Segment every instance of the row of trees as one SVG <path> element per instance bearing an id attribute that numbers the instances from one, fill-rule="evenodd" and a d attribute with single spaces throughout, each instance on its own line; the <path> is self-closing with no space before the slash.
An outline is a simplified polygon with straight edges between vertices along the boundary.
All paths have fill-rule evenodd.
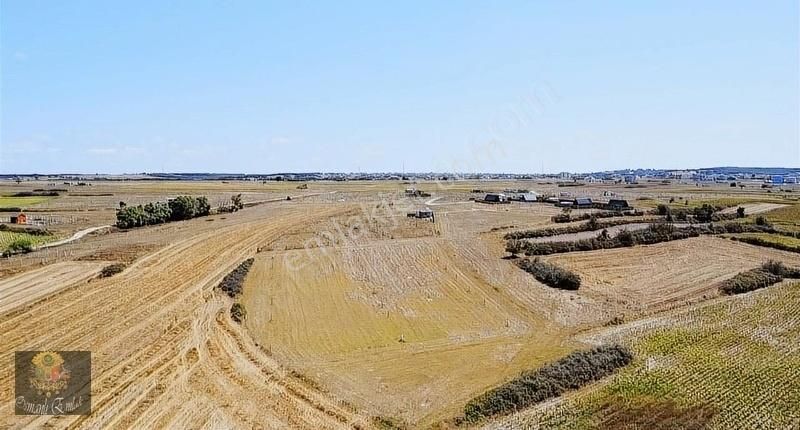
<path id="1" fill-rule="evenodd" d="M 172 221 L 187 220 L 197 217 L 209 215 L 211 208 L 207 198 L 204 196 L 197 197 L 189 196 L 179 196 L 166 202 L 153 202 L 143 205 L 131 206 L 127 206 L 124 202 L 120 202 L 120 207 L 117 211 L 116 215 L 117 219 L 116 225 L 121 228 L 131 228 L 164 223 Z"/>
<path id="2" fill-rule="evenodd" d="M 603 211 L 591 213 L 583 213 L 576 215 L 571 214 L 571 208 L 565 208 L 561 214 L 552 217 L 551 220 L 556 223 L 563 223 L 588 220 L 592 218 L 608 218 L 632 216 L 642 216 L 646 213 L 637 210 L 627 211 Z"/>
<path id="3" fill-rule="evenodd" d="M 725 207 L 713 206 L 709 204 L 705 204 L 692 208 L 679 208 L 671 207 L 665 204 L 659 204 L 653 213 L 658 215 L 665 216 L 667 221 L 693 221 L 703 223 L 728 220 L 738 218 L 744 218 L 745 214 L 745 209 L 740 206 L 735 214 L 724 214 L 719 212 Z"/>
<path id="4" fill-rule="evenodd" d="M 665 223 L 651 223 L 647 229 L 632 231 L 624 230 L 612 237 L 603 229 L 596 238 L 569 241 L 534 243 L 524 240 L 511 239 L 507 241 L 506 251 L 514 255 L 521 253 L 531 256 L 603 249 L 609 249 L 653 244 L 670 241 L 685 239 L 702 235 L 748 233 L 767 233 L 775 231 L 772 227 L 740 223 L 713 224 L 707 225 L 694 225 L 682 228 L 676 228 L 673 224 Z"/>
<path id="5" fill-rule="evenodd" d="M 570 234 L 589 231 L 593 231 L 615 226 L 630 224 L 642 223 L 643 221 L 639 219 L 620 219 L 601 221 L 592 216 L 587 222 L 579 224 L 573 225 L 540 229 L 517 231 L 508 233 L 503 237 L 506 239 L 521 239 L 547 237 L 556 236 L 564 234 Z"/>
<path id="6" fill-rule="evenodd" d="M 631 351 L 621 345 L 605 345 L 585 351 L 578 351 L 536 370 L 523 373 L 516 378 L 468 402 L 464 409 L 464 421 L 473 423 L 489 417 L 506 414 L 526 408 L 536 403 L 559 396 L 569 390 L 574 390 L 610 375 L 618 369 L 631 363 L 634 357 Z"/>

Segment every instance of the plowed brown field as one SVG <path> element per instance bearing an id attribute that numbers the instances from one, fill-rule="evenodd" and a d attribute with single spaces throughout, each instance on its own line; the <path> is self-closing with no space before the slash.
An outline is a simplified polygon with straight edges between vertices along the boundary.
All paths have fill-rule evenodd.
<path id="1" fill-rule="evenodd" d="M 229 300 L 212 291 L 218 280 L 243 259 L 255 253 L 255 249 L 296 225 L 311 223 L 316 219 L 337 214 L 335 210 L 308 211 L 299 207 L 274 211 L 250 210 L 235 224 L 204 232 L 176 242 L 138 261 L 121 275 L 84 284 L 79 288 L 65 288 L 21 311 L 17 308 L 0 313 L 1 348 L 0 353 L 0 427 L 46 427 L 213 428 L 232 427 L 255 428 L 343 428 L 368 427 L 370 422 L 347 406 L 293 376 L 253 342 L 228 316 Z M 88 416 L 13 416 L 13 351 L 38 349 L 92 350 L 93 391 L 92 414 Z M 52 292 L 75 282 L 70 276 L 53 277 Z M 4 292 L 0 304 L 4 309 L 13 304 Z"/>

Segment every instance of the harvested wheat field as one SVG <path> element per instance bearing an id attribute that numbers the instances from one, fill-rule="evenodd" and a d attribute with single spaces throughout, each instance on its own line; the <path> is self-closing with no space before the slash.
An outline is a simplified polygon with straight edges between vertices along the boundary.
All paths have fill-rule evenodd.
<path id="1" fill-rule="evenodd" d="M 247 327 L 252 329 L 258 342 L 340 396 L 356 404 L 365 405 L 382 415 L 394 416 L 413 423 L 427 423 L 454 413 L 467 399 L 495 383 L 536 363 L 562 354 L 569 346 L 559 329 L 518 304 L 510 297 L 493 289 L 468 266 L 463 264 L 444 239 L 423 239 L 418 240 L 380 241 L 362 246 L 259 254 L 245 286 L 244 306 L 248 311 Z M 294 268 L 294 262 L 303 262 L 301 268 Z"/>
<path id="2" fill-rule="evenodd" d="M 0 315 L 0 328 L 3 334 L 0 416 L 4 426 L 61 427 L 197 428 L 201 427 L 334 428 L 367 426 L 364 418 L 345 405 L 293 376 L 270 356 L 259 349 L 246 333 L 227 316 L 226 300 L 212 292 L 218 280 L 243 258 L 293 225 L 307 223 L 337 211 L 318 211 L 313 215 L 299 208 L 263 212 L 253 211 L 231 224 L 178 241 L 139 260 L 121 274 L 57 292 L 27 308 L 25 312 L 5 312 Z M 13 416 L 13 351 L 37 349 L 92 350 L 92 414 L 87 416 Z M 5 310 L 7 304 L 5 294 L 1 302 Z"/>
<path id="3" fill-rule="evenodd" d="M 757 267 L 770 259 L 782 261 L 800 266 L 800 254 L 762 248 L 715 237 L 702 237 L 647 246 L 568 254 L 547 258 L 552 262 L 568 267 L 580 275 L 584 281 L 580 292 L 606 304 L 616 306 L 621 313 L 641 314 L 664 310 L 717 296 L 718 283 L 742 271 Z"/>
<path id="4" fill-rule="evenodd" d="M 542 258 L 581 276 L 583 285 L 576 292 L 552 288 L 519 268 L 505 251 L 505 233 L 562 226 L 552 220 L 564 210 L 545 203 L 480 204 L 469 200 L 468 190 L 487 185 L 467 182 L 447 190 L 420 183 L 416 186 L 434 191 L 432 198 L 403 197 L 401 183 L 347 183 L 319 182 L 295 192 L 296 184 L 243 184 L 244 208 L 233 212 L 220 211 L 199 218 L 131 229 L 106 228 L 65 244 L 3 259 L 0 266 L 0 327 L 3 331 L 0 417 L 3 426 L 74 428 L 380 428 L 391 423 L 402 428 L 458 428 L 466 404 L 486 391 L 596 342 L 590 334 L 622 316 L 626 324 L 647 324 L 643 319 L 686 309 L 690 304 L 717 300 L 719 283 L 771 259 L 800 267 L 798 254 L 707 236 L 646 246 L 550 255 Z M 90 350 L 92 354 L 92 414 L 84 416 L 14 416 L 14 350 Z M 105 217 L 122 198 L 138 203 L 180 193 L 234 195 L 236 184 L 216 182 L 141 184 L 98 183 L 94 191 L 113 194 L 92 202 Z M 241 295 L 232 299 L 215 288 L 225 275 L 251 256 L 254 261 L 243 281 Z M 66 195 L 47 210 L 69 214 L 87 204 L 87 196 Z M 406 216 L 428 206 L 436 212 L 435 220 Z M 546 238 L 551 241 L 597 236 L 595 231 Z M 123 271 L 102 278 L 101 269 L 120 263 Z M 59 227 L 67 233 L 96 218 L 77 218 L 80 224 Z M 653 194 L 647 187 L 628 191 L 632 196 Z M 592 209 L 572 211 L 575 216 L 599 212 Z M 659 187 L 661 199 L 671 198 L 668 189 Z M 586 194 L 598 195 L 599 188 L 586 187 Z"/>

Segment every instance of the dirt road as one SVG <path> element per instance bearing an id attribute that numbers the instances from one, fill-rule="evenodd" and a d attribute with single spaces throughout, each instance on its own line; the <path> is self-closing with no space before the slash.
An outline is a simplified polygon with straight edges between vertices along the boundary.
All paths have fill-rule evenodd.
<path id="1" fill-rule="evenodd" d="M 106 229 L 111 227 L 111 225 L 103 225 L 89 228 L 81 230 L 72 235 L 71 237 L 53 242 L 46 243 L 36 249 L 41 249 L 59 246 L 78 240 L 87 235 L 96 231 Z"/>
<path id="2" fill-rule="evenodd" d="M 738 207 L 745 207 L 745 215 L 751 215 L 758 214 L 771 211 L 777 209 L 788 206 L 788 205 L 772 203 L 753 203 L 749 204 L 744 204 L 724 209 L 719 213 L 728 214 L 733 214 L 737 212 Z"/>
<path id="3" fill-rule="evenodd" d="M 64 288 L 25 308 L 17 307 L 0 312 L 0 331 L 3 335 L 0 351 L 0 427 L 123 428 L 369 428 L 371 423 L 351 407 L 332 398 L 293 375 L 258 346 L 229 316 L 230 300 L 212 290 L 219 280 L 242 260 L 254 254 L 256 249 L 292 228 L 337 213 L 335 209 L 309 211 L 299 206 L 272 208 L 264 206 L 243 211 L 238 223 L 191 235 L 137 261 L 121 274 L 71 288 Z M 92 414 L 88 416 L 15 416 L 13 409 L 13 352 L 19 350 L 88 350 L 92 352 Z M 75 282 L 67 276 L 63 283 Z"/>

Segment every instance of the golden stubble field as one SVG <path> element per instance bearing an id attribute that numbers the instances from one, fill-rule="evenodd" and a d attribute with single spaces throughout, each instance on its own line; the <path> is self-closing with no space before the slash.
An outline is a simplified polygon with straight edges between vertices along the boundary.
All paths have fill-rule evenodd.
<path id="1" fill-rule="evenodd" d="M 239 212 L 133 230 L 94 234 L 68 245 L 2 260 L 0 269 L 0 328 L 4 334 L 0 358 L 0 423 L 7 426 L 110 427 L 371 428 L 375 416 L 392 416 L 420 428 L 456 416 L 467 399 L 518 374 L 584 346 L 580 333 L 602 326 L 622 312 L 626 321 L 713 297 L 716 282 L 772 257 L 797 265 L 796 255 L 714 238 L 703 238 L 645 247 L 548 257 L 582 275 L 586 287 L 575 293 L 547 288 L 505 259 L 503 233 L 519 229 L 547 227 L 560 209 L 544 204 L 483 205 L 468 201 L 472 189 L 526 188 L 555 194 L 563 190 L 551 183 L 519 182 L 457 182 L 442 186 L 432 183 L 406 184 L 398 181 L 309 183 L 308 189 L 297 189 L 297 183 L 149 182 L 100 182 L 80 192 L 112 195 L 88 196 L 70 192 L 41 204 L 44 212 L 103 214 L 92 222 L 113 223 L 113 211 L 120 201 L 139 203 L 185 194 L 210 196 L 211 203 L 241 192 L 253 206 Z M 87 417 L 14 417 L 11 362 L 15 349 L 87 349 L 93 351 L 93 414 Z M 594 183 L 568 192 L 597 197 L 609 189 L 638 206 L 650 206 L 676 198 L 706 199 L 775 200 L 754 190 L 655 184 L 637 188 Z M 244 325 L 235 324 L 228 315 L 230 300 L 213 289 L 222 277 L 247 257 L 256 257 L 241 299 L 248 313 Z M 124 273 L 102 280 L 95 275 L 105 264 L 119 261 L 129 264 Z M 405 218 L 405 211 L 427 207 L 436 211 L 436 223 Z M 411 186 L 433 193 L 431 198 L 404 199 L 401 192 Z M 0 184 L 2 193 L 23 191 L 43 184 Z"/>

